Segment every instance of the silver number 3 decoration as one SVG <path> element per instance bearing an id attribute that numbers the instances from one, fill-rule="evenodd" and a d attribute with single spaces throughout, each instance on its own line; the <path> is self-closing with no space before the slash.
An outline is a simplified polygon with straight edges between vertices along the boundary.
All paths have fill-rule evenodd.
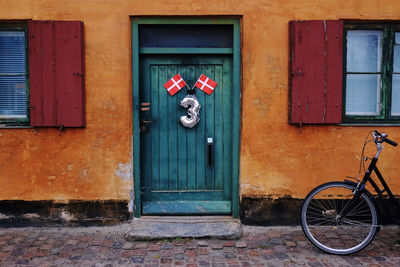
<path id="1" fill-rule="evenodd" d="M 200 120 L 199 114 L 201 106 L 198 101 L 195 95 L 193 94 L 188 94 L 187 96 L 180 101 L 180 106 L 188 109 L 187 115 L 181 116 L 180 121 L 182 125 L 188 128 L 192 128 L 197 125 Z"/>

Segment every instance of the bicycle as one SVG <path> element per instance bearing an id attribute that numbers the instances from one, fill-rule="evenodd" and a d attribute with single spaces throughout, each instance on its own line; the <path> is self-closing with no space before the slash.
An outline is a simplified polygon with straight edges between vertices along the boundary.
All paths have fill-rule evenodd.
<path id="1" fill-rule="evenodd" d="M 319 185 L 308 194 L 303 203 L 301 213 L 301 225 L 304 233 L 314 246 L 322 250 L 332 254 L 341 255 L 352 254 L 364 248 L 372 241 L 376 234 L 381 228 L 379 210 L 376 204 L 374 196 L 365 188 L 368 181 L 383 204 L 386 213 L 395 223 L 400 225 L 400 221 L 391 215 L 384 201 L 388 196 L 400 215 L 400 204 L 396 199 L 377 167 L 378 158 L 383 148 L 383 142 L 387 143 L 393 146 L 397 146 L 397 143 L 387 138 L 387 134 L 374 130 L 369 133 L 365 140 L 361 155 L 360 169 L 359 173 L 361 173 L 361 166 L 365 167 L 364 162 L 371 159 L 371 161 L 361 181 L 356 178 L 350 177 L 358 182 L 354 182 L 349 180 L 330 182 Z M 376 154 L 372 159 L 364 158 L 364 153 L 366 145 L 372 141 L 375 143 L 377 150 Z M 374 171 L 384 189 L 380 189 L 377 184 L 371 177 L 372 172 Z M 368 139 L 372 132 L 372 140 Z"/>

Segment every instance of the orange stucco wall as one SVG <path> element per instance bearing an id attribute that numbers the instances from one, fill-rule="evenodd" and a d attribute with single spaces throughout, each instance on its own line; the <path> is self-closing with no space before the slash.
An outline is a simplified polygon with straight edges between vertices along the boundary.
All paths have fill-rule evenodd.
<path id="1" fill-rule="evenodd" d="M 61 201 L 72 199 L 129 199 L 133 185 L 132 162 L 132 140 L 131 51 L 130 16 L 139 15 L 213 15 L 234 15 L 242 17 L 242 65 L 243 69 L 240 180 L 240 196 L 290 195 L 294 197 L 303 197 L 314 185 L 347 175 L 357 175 L 361 147 L 366 134 L 370 131 L 370 127 L 306 126 L 302 130 L 288 124 L 288 21 L 293 20 L 329 19 L 400 20 L 400 1 L 396 0 L 228 0 L 138 0 L 134 1 L 124 0 L 1 0 L 0 5 L 0 19 L 79 20 L 84 22 L 85 33 L 86 89 L 87 127 L 83 129 L 66 129 L 59 137 L 58 129 L 0 129 L 0 199 L 13 199 L 34 200 L 53 199 Z M 383 172 L 396 193 L 400 193 L 400 150 L 387 146 L 380 163 Z M 379 131 L 387 131 L 394 140 L 400 141 L 400 127 L 378 127 Z"/>

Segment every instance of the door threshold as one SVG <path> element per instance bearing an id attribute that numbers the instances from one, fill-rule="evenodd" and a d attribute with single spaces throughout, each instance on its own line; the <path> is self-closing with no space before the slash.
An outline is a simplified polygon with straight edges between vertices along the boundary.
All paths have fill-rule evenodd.
<path id="1" fill-rule="evenodd" d="M 153 222 L 179 223 L 189 223 L 200 222 L 198 223 L 207 222 L 226 222 L 233 221 L 240 222 L 240 220 L 232 217 L 230 216 L 149 216 L 143 215 L 139 218 L 134 218 L 133 221 L 135 220 L 139 220 Z"/>
<path id="2" fill-rule="evenodd" d="M 242 236 L 242 227 L 240 220 L 227 216 L 141 216 L 143 217 L 133 219 L 130 224 L 130 231 L 125 234 L 125 239 L 129 241 L 150 240 L 158 240 L 180 238 L 204 238 L 227 239 L 229 240 L 238 239 Z"/>
<path id="3" fill-rule="evenodd" d="M 225 200 L 224 201 L 220 200 L 209 201 L 201 200 L 175 200 L 169 201 L 164 200 L 160 201 L 143 201 L 142 212 L 145 215 L 176 215 L 182 215 L 184 216 L 188 214 L 201 216 L 204 215 L 230 215 L 232 212 L 232 206 L 231 201 Z"/>

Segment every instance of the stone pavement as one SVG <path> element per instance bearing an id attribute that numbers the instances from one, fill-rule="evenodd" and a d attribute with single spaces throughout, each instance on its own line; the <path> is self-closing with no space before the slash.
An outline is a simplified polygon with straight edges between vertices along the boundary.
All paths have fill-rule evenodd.
<path id="1" fill-rule="evenodd" d="M 145 241 L 129 242 L 124 239 L 124 235 L 129 229 L 129 223 L 117 226 L 105 227 L 71 228 L 50 229 L 40 228 L 26 228 L 0 229 L 0 266 L 194 266 L 305 266 L 400 266 L 400 229 L 396 226 L 385 226 L 367 248 L 351 256 L 337 256 L 327 254 L 316 249 L 307 241 L 299 227 L 265 227 L 243 226 L 243 237 L 237 240 L 194 239 L 190 238 L 143 242 Z"/>

